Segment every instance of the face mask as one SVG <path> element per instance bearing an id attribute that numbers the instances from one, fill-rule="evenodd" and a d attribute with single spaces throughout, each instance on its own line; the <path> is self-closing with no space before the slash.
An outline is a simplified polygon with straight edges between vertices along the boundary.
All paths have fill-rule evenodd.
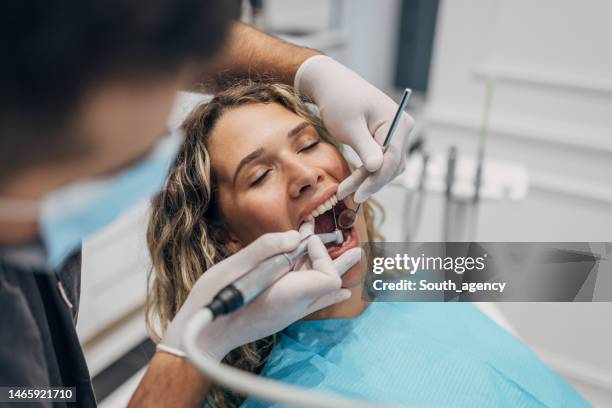
<path id="1" fill-rule="evenodd" d="M 108 225 L 124 211 L 143 200 L 151 197 L 163 188 L 169 169 L 175 159 L 184 137 L 181 131 L 177 130 L 161 140 L 148 157 L 136 164 L 112 176 L 98 179 L 79 181 L 50 193 L 36 206 L 41 236 L 46 249 L 48 265 L 53 269 L 60 267 L 67 258 L 78 249 L 85 238 Z M 23 210 L 15 209 L 16 213 Z"/>

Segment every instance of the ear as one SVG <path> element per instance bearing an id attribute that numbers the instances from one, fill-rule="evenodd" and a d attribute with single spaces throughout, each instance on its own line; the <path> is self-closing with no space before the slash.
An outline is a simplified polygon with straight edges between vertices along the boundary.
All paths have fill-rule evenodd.
<path id="1" fill-rule="evenodd" d="M 219 225 L 211 226 L 211 232 L 212 236 L 223 248 L 225 254 L 231 255 L 237 252 L 243 248 L 242 244 L 238 238 L 225 224 Z"/>
<path id="2" fill-rule="evenodd" d="M 233 233 L 234 232 L 229 232 L 226 242 L 223 244 L 227 252 L 228 253 L 232 254 L 236 253 L 242 249 L 243 247 L 242 243 L 241 243 Z"/>

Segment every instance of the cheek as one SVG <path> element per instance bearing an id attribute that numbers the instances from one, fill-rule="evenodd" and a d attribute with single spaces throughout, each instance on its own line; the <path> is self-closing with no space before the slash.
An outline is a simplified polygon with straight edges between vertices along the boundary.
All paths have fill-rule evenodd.
<path id="1" fill-rule="evenodd" d="M 309 158 L 313 164 L 324 171 L 337 181 L 341 181 L 350 175 L 350 169 L 346 161 L 338 149 L 332 145 L 327 143 L 322 143 L 320 148 L 313 154 Z"/>
<path id="2" fill-rule="evenodd" d="M 222 211 L 225 219 L 231 231 L 243 245 L 247 245 L 263 234 L 270 232 L 286 231 L 292 228 L 288 211 L 286 187 L 273 180 L 260 187 L 239 194 L 231 195 L 220 194 Z"/>
<path id="3" fill-rule="evenodd" d="M 295 214 L 291 214 L 286 182 L 281 178 L 275 177 L 257 188 L 232 193 L 230 189 L 219 188 L 220 201 L 223 214 L 230 231 L 234 234 L 243 245 L 247 245 L 263 234 L 270 232 L 285 231 L 294 228 L 291 222 Z M 301 160 L 307 160 L 313 165 L 323 170 L 332 178 L 339 182 L 346 178 L 351 173 L 348 165 L 339 151 L 332 145 L 326 143 L 321 145 L 319 149 L 306 156 L 301 156 Z"/>

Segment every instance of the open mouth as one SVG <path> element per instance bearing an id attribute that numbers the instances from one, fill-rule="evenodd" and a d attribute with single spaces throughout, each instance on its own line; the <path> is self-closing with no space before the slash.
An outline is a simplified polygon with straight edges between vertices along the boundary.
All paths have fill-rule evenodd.
<path id="1" fill-rule="evenodd" d="M 318 234 L 332 232 L 338 229 L 337 222 L 337 218 L 341 212 L 347 208 L 347 207 L 343 201 L 338 201 L 334 203 L 335 199 L 330 202 L 328 201 L 323 209 L 324 211 L 320 214 L 314 217 L 315 229 L 315 234 Z M 343 235 L 344 240 L 342 244 L 330 243 L 326 244 L 326 247 L 331 258 L 334 259 L 342 255 L 342 254 L 350 249 L 358 246 L 359 242 L 356 230 L 353 225 L 353 227 L 346 229 L 340 229 Z"/>

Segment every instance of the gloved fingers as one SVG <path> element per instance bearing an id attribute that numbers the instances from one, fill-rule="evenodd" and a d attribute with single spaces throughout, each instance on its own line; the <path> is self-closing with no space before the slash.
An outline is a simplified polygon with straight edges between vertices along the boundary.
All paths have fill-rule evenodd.
<path id="1" fill-rule="evenodd" d="M 410 115 L 404 114 L 394 136 L 383 157 L 383 164 L 374 172 L 369 172 L 362 166 L 356 170 L 340 184 L 337 193 L 338 199 L 343 199 L 352 193 L 355 193 L 354 200 L 358 203 L 362 203 L 371 195 L 375 193 L 391 181 L 396 176 L 404 170 L 405 162 L 405 157 L 408 147 L 408 137 L 414 126 L 414 120 Z M 374 135 L 374 139 L 383 144 L 389 129 L 390 123 L 386 122 L 378 127 Z"/>
<path id="2" fill-rule="evenodd" d="M 315 225 L 314 221 L 307 221 L 302 224 L 299 228 L 299 230 L 300 236 L 302 240 L 309 236 L 314 234 Z"/>
<path id="3" fill-rule="evenodd" d="M 385 153 L 385 159 L 381 168 L 375 173 L 369 175 L 357 189 L 353 198 L 356 203 L 362 203 L 375 193 L 394 179 L 401 167 L 399 153 L 391 144 Z"/>
<path id="4" fill-rule="evenodd" d="M 223 261 L 216 265 L 204 274 L 203 277 L 209 276 L 206 280 L 209 282 L 221 282 L 221 287 L 243 275 L 245 273 L 252 269 L 262 261 L 272 256 L 295 249 L 301 241 L 299 232 L 292 230 L 287 232 L 277 233 L 269 233 L 263 235 L 249 245 Z"/>
<path id="5" fill-rule="evenodd" d="M 312 302 L 319 297 L 324 296 L 336 291 L 341 288 L 341 278 L 335 273 L 324 272 L 318 269 L 303 269 L 289 272 L 282 277 L 259 296 L 265 295 L 269 291 L 268 296 L 278 296 L 289 299 L 288 303 L 296 304 L 299 302 L 303 302 L 304 307 Z"/>
<path id="6" fill-rule="evenodd" d="M 404 170 L 406 153 L 409 147 L 408 143 L 409 135 L 414 125 L 414 120 L 408 115 L 404 113 L 394 136 L 384 154 L 383 164 L 378 171 L 368 176 L 360 185 L 356 190 L 354 198 L 355 202 L 359 203 L 363 202 L 370 196 L 375 193 L 395 178 L 400 173 Z M 388 131 L 388 125 L 380 127 L 376 133 L 376 140 L 380 139 L 384 140 Z"/>
<path id="7" fill-rule="evenodd" d="M 295 249 L 301 241 L 300 235 L 298 231 L 293 230 L 280 233 L 268 233 L 261 236 L 249 245 L 237 253 L 236 263 L 240 262 L 243 267 L 247 269 L 251 269 L 263 260 L 275 255 Z"/>
<path id="8" fill-rule="evenodd" d="M 280 280 L 287 278 L 287 281 L 293 279 L 301 281 L 300 291 L 300 295 L 305 299 L 331 295 L 329 292 L 338 290 L 341 285 L 341 276 L 352 267 L 359 262 L 362 256 L 362 252 L 361 248 L 353 248 L 332 261 L 326 249 L 318 237 L 314 236 L 308 240 L 308 250 L 312 266 L 312 270 L 299 270 L 288 274 Z"/>
<path id="9" fill-rule="evenodd" d="M 365 120 L 354 120 L 342 126 L 342 135 L 336 135 L 332 133 L 332 136 L 352 147 L 360 158 L 364 166 L 368 171 L 373 172 L 377 170 L 381 167 L 383 160 L 382 149 L 370 132 Z"/>
<path id="10" fill-rule="evenodd" d="M 336 289 L 333 292 L 321 295 L 309 305 L 306 315 L 326 307 L 343 301 L 349 298 L 351 294 L 350 290 L 340 288 L 341 280 L 339 277 L 337 281 L 330 281 L 329 284 L 334 286 L 327 287 Z M 354 248 L 346 252 L 336 259 L 332 261 L 338 275 L 341 276 L 352 267 L 359 262 L 362 256 L 362 248 Z M 315 269 L 314 271 L 299 271 L 302 273 L 318 273 Z M 321 292 L 322 286 L 319 282 L 317 290 L 319 294 Z M 317 293 L 310 290 L 310 294 Z"/>
<path id="11" fill-rule="evenodd" d="M 393 145 L 401 154 L 399 159 L 404 159 L 406 155 L 409 148 L 408 140 L 409 142 L 409 137 L 414 127 L 414 120 L 411 116 L 407 114 L 403 114 L 394 135 L 391 140 L 389 148 Z M 384 138 L 386 138 L 388 131 L 385 129 Z M 376 135 L 377 140 L 378 139 L 379 135 Z"/>
<path id="12" fill-rule="evenodd" d="M 338 187 L 336 195 L 338 200 L 342 200 L 351 194 L 355 192 L 367 177 L 371 174 L 364 166 L 359 166 L 351 175 L 341 182 Z"/>
<path id="13" fill-rule="evenodd" d="M 342 288 L 336 291 L 326 295 L 321 296 L 310 304 L 304 316 L 312 313 L 332 305 L 338 303 L 342 302 L 350 298 L 352 293 L 349 289 Z"/>
<path id="14" fill-rule="evenodd" d="M 363 252 L 361 248 L 352 248 L 343 254 L 339 257 L 333 260 L 334 266 L 339 276 L 343 275 L 361 260 Z"/>
<path id="15" fill-rule="evenodd" d="M 332 276 L 338 276 L 335 266 L 328 253 L 327 250 L 321 240 L 316 236 L 311 236 L 308 240 L 308 254 L 311 261 L 312 269 L 319 271 L 327 275 Z"/>

